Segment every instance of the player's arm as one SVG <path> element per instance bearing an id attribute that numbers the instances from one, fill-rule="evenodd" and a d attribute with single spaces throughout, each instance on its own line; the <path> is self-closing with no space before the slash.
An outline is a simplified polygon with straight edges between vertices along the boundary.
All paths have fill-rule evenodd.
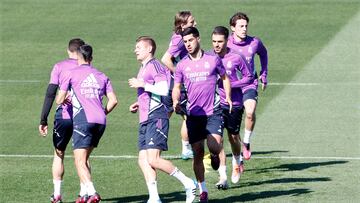
<path id="1" fill-rule="evenodd" d="M 173 107 L 176 112 L 178 112 L 180 109 L 180 103 L 179 99 L 180 101 L 181 91 L 181 83 L 176 83 L 175 81 L 174 86 L 172 92 Z"/>
<path id="2" fill-rule="evenodd" d="M 49 84 L 46 92 L 43 104 L 40 121 L 39 130 L 40 134 L 44 136 L 46 136 L 47 132 L 47 125 L 48 127 L 47 119 L 53 103 L 55 99 L 56 95 L 56 90 L 57 92 L 58 85 L 54 84 Z"/>
<path id="3" fill-rule="evenodd" d="M 231 92 L 231 85 L 229 77 L 228 78 L 227 74 L 225 74 L 221 76 L 221 80 L 222 79 L 225 92 L 226 97 L 225 100 L 229 105 L 229 109 L 230 113 L 232 109 Z"/>
<path id="4" fill-rule="evenodd" d="M 268 65 L 268 57 L 267 50 L 261 41 L 259 41 L 258 50 L 257 54 L 259 55 L 261 67 L 260 76 L 259 78 L 262 83 L 262 90 L 264 91 L 267 85 L 267 81 Z"/>
<path id="5" fill-rule="evenodd" d="M 243 88 L 247 86 L 248 85 L 252 84 L 254 80 L 254 76 L 252 75 L 247 67 L 246 62 L 243 60 L 242 59 L 237 68 L 236 66 L 237 71 L 238 71 L 242 74 L 242 78 L 240 80 L 232 81 L 231 83 L 231 87 L 234 88 Z"/>
<path id="6" fill-rule="evenodd" d="M 175 66 L 172 59 L 173 57 L 170 53 L 166 52 L 165 53 L 162 58 L 161 61 L 170 71 L 174 73 L 175 71 Z"/>
<path id="7" fill-rule="evenodd" d="M 110 113 L 116 106 L 118 103 L 116 95 L 114 92 L 108 92 L 106 95 L 106 96 L 108 99 L 108 101 L 105 108 L 105 113 L 106 115 Z"/>
<path id="8" fill-rule="evenodd" d="M 56 97 L 56 103 L 59 105 L 63 103 L 64 103 L 67 93 L 67 91 L 63 90 L 59 90 L 58 95 Z"/>
<path id="9" fill-rule="evenodd" d="M 157 95 L 163 96 L 167 96 L 169 89 L 168 85 L 166 80 L 156 82 L 153 84 L 147 83 L 136 78 L 132 78 L 127 82 L 129 82 L 129 86 L 133 88 L 144 88 L 145 91 L 150 92 Z"/>

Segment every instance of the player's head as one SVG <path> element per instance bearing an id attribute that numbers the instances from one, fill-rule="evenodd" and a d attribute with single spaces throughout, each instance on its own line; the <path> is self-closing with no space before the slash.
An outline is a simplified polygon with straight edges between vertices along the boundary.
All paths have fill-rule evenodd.
<path id="1" fill-rule="evenodd" d="M 224 51 L 226 51 L 227 44 L 227 40 L 229 35 L 229 31 L 226 27 L 222 26 L 219 26 L 215 27 L 212 33 L 212 42 L 213 48 L 215 52 L 215 53 L 219 54 L 220 53 L 224 53 Z"/>
<path id="2" fill-rule="evenodd" d="M 181 35 L 184 42 L 184 44 L 189 54 L 191 54 L 197 52 L 200 48 L 200 35 L 198 29 L 194 27 L 189 27 L 185 29 L 184 30 Z"/>
<path id="3" fill-rule="evenodd" d="M 231 29 L 237 37 L 241 39 L 245 39 L 247 35 L 247 29 L 249 21 L 249 20 L 248 16 L 245 13 L 239 12 L 237 13 L 236 13 L 231 17 L 229 22 Z"/>
<path id="4" fill-rule="evenodd" d="M 75 58 L 76 60 L 77 56 L 77 51 L 79 47 L 85 44 L 85 43 L 82 39 L 78 38 L 74 38 L 69 41 L 67 51 L 70 58 Z"/>
<path id="5" fill-rule="evenodd" d="M 154 56 L 156 49 L 156 45 L 155 40 L 148 36 L 141 36 L 137 38 L 134 53 L 135 51 L 136 56 L 138 61 L 143 61 Z"/>
<path id="6" fill-rule="evenodd" d="M 80 46 L 77 50 L 79 64 L 87 63 L 91 64 L 89 63 L 91 62 L 93 58 L 92 56 L 93 50 L 91 46 L 87 44 L 83 44 L 85 45 Z"/>
<path id="7" fill-rule="evenodd" d="M 185 28 L 190 27 L 196 26 L 196 22 L 194 17 L 192 15 L 190 11 L 180 11 L 175 15 L 174 26 L 174 32 L 178 34 L 180 34 Z"/>

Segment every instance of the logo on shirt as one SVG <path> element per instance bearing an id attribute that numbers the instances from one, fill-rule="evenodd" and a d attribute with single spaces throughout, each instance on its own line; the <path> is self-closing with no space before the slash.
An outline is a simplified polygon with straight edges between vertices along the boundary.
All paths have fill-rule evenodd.
<path id="1" fill-rule="evenodd" d="M 80 88 L 81 95 L 84 95 L 86 99 L 87 98 L 94 98 L 98 97 L 99 93 L 100 86 L 97 81 L 94 75 L 91 72 L 91 74 L 87 76 L 85 80 L 82 81 L 81 86 L 81 90 Z"/>
<path id="2" fill-rule="evenodd" d="M 205 61 L 204 67 L 206 68 L 204 69 L 209 69 L 210 67 L 210 66 L 209 62 Z"/>
<path id="3" fill-rule="evenodd" d="M 251 54 L 253 54 L 253 50 L 251 46 L 248 48 L 248 52 Z"/>
<path id="4" fill-rule="evenodd" d="M 98 88 L 100 87 L 96 79 L 92 73 L 89 75 L 88 75 L 86 79 L 81 83 L 81 87 L 89 87 Z"/>
<path id="5" fill-rule="evenodd" d="M 230 61 L 228 61 L 226 66 L 228 66 L 226 67 L 230 69 L 232 66 L 232 62 Z"/>
<path id="6" fill-rule="evenodd" d="M 185 71 L 191 71 L 190 67 L 186 67 Z"/>

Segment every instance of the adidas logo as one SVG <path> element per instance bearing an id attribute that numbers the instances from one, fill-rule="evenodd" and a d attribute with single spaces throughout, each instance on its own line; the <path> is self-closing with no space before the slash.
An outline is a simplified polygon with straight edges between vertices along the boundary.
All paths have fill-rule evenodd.
<path id="1" fill-rule="evenodd" d="M 186 67 L 185 71 L 190 71 L 191 70 L 190 67 Z"/>
<path id="2" fill-rule="evenodd" d="M 87 87 L 100 88 L 100 87 L 94 75 L 91 72 L 91 74 L 87 76 L 85 80 L 83 80 L 82 84 L 81 82 L 81 87 Z"/>
<path id="3" fill-rule="evenodd" d="M 152 141 L 153 139 L 152 137 L 150 141 L 148 144 L 149 145 L 154 145 L 154 142 Z"/>

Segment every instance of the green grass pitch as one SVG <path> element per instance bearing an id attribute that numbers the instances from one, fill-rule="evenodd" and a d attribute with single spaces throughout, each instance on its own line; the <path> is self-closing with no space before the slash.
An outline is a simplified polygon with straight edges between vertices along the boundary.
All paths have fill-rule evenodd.
<path id="1" fill-rule="evenodd" d="M 360 124 L 359 58 L 360 42 L 360 0 L 265 0 L 231 0 L 227 1 L 205 0 L 194 1 L 156 0 L 88 0 L 82 1 L 28 0 L 0 0 L 0 191 L 0 202 L 49 202 L 49 197 L 52 192 L 51 157 L 37 157 L 32 155 L 53 155 L 52 137 L 40 138 L 37 131 L 43 99 L 52 65 L 66 57 L 66 46 L 69 38 L 80 37 L 95 48 L 93 65 L 111 77 L 120 104 L 108 118 L 108 126 L 98 148 L 94 151 L 93 156 L 120 156 L 120 158 L 92 157 L 93 181 L 104 202 L 145 202 L 147 198 L 147 189 L 136 159 L 137 151 L 137 116 L 128 112 L 128 107 L 136 98 L 136 92 L 128 87 L 127 79 L 136 75 L 139 67 L 133 53 L 136 37 L 142 35 L 149 35 L 155 38 L 158 46 L 156 55 L 159 59 L 168 47 L 174 15 L 178 10 L 190 9 L 197 20 L 202 46 L 206 50 L 211 48 L 210 33 L 216 25 L 228 25 L 229 17 L 237 11 L 243 11 L 250 16 L 249 34 L 260 37 L 268 49 L 269 57 L 269 88 L 264 92 L 260 92 L 255 136 L 252 140 L 253 158 L 245 163 L 246 170 L 238 184 L 231 184 L 228 191 L 219 191 L 213 186 L 217 181 L 217 173 L 210 168 L 206 176 L 210 202 L 358 202 L 360 198 Z M 186 197 L 181 184 L 163 173 L 158 173 L 159 192 L 163 202 L 183 202 Z M 64 202 L 74 202 L 79 190 L 79 182 L 75 170 L 69 145 L 65 162 L 65 176 L 63 186 Z M 181 150 L 179 134 L 181 119 L 174 115 L 170 122 L 169 151 L 163 155 L 178 156 Z M 190 161 L 184 161 L 174 158 L 172 162 L 188 175 L 194 177 Z M 49 118 L 49 124 L 53 119 L 53 110 Z M 18 157 L 14 155 L 30 155 L 29 157 Z M 227 143 L 226 152 L 231 153 Z"/>

